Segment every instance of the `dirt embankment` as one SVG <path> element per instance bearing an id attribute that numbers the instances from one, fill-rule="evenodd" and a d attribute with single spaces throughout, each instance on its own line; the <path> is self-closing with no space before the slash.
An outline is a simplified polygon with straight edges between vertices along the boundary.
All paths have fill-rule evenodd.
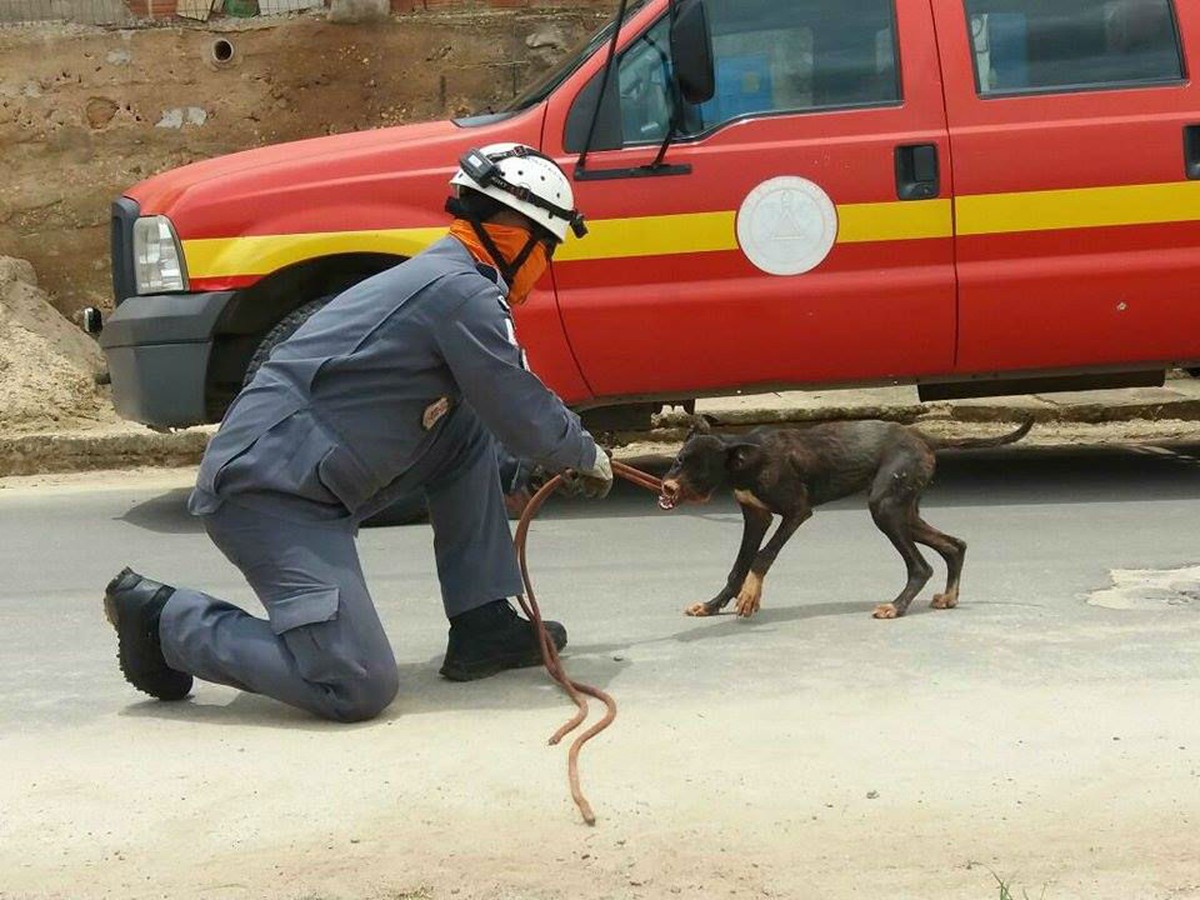
<path id="1" fill-rule="evenodd" d="M 96 376 L 106 368 L 97 344 L 54 309 L 47 294 L 38 287 L 33 267 L 27 261 L 0 256 L 0 432 L 7 435 L 92 427 L 119 422 L 105 391 L 96 383 Z"/>
<path id="2" fill-rule="evenodd" d="M 4 148 L 5 179 L 0 180 L 0 254 L 30 259 L 57 309 L 69 315 L 84 306 L 111 304 L 107 241 L 110 202 L 130 184 L 163 170 L 208 157 L 270 143 L 460 114 L 506 100 L 522 85 L 540 76 L 611 11 L 608 2 L 567 2 L 560 8 L 412 14 L 363 25 L 338 25 L 316 16 L 234 25 L 113 31 L 60 25 L 0 29 L 0 147 Z M 228 40 L 234 54 L 226 65 L 213 59 L 214 40 Z"/>

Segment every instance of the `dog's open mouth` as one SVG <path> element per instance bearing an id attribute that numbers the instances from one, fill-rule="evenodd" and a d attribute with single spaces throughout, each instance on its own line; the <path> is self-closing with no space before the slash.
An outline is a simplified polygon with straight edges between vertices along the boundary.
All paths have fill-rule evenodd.
<path id="1" fill-rule="evenodd" d="M 670 477 L 663 480 L 658 500 L 658 504 L 661 510 L 669 511 L 675 508 L 681 502 L 684 492 L 684 486 L 680 481 Z"/>
<path id="2" fill-rule="evenodd" d="M 707 494 L 702 495 L 697 493 L 689 487 L 677 481 L 669 480 L 664 482 L 658 500 L 658 505 L 662 510 L 669 511 L 685 503 L 705 503 L 711 496 L 711 491 Z"/>

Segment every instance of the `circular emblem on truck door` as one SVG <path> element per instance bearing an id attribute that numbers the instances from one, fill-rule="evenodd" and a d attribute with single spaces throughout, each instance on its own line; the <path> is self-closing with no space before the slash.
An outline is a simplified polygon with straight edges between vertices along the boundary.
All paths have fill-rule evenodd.
<path id="1" fill-rule="evenodd" d="M 836 240 L 838 225 L 836 208 L 828 194 L 818 185 L 807 179 L 795 176 L 781 176 L 763 182 L 746 196 L 737 214 L 736 227 L 738 243 L 746 257 L 759 269 L 773 275 L 796 275 L 812 270 L 827 257 Z"/>

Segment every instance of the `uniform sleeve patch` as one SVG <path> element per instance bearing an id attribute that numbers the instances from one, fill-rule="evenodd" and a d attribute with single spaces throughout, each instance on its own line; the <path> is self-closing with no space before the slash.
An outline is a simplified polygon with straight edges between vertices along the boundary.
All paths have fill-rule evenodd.
<path id="1" fill-rule="evenodd" d="M 432 430 L 436 425 L 450 410 L 452 405 L 450 399 L 446 397 L 442 397 L 430 404 L 424 411 L 422 418 L 422 428 L 426 431 Z"/>

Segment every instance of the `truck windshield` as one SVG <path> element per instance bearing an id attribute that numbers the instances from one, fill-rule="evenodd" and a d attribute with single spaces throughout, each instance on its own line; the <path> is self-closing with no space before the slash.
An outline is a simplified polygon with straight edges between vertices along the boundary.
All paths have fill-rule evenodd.
<path id="1" fill-rule="evenodd" d="M 529 87 L 508 104 L 502 108 L 501 112 L 513 113 L 527 109 L 541 102 L 547 97 L 589 58 L 612 38 L 614 23 L 610 21 L 602 27 L 579 47 L 568 53 L 561 65 Z M 647 4 L 650 0 L 631 0 L 627 6 L 622 25 Z"/>

